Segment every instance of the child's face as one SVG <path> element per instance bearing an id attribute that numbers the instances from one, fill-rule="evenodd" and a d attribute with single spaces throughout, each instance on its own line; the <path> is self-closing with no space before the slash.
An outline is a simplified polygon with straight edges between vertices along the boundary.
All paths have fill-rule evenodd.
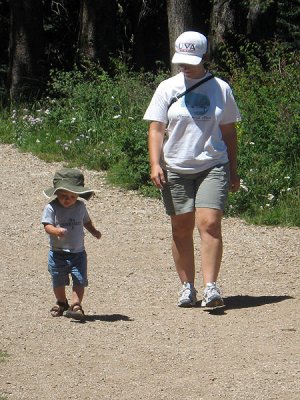
<path id="1" fill-rule="evenodd" d="M 67 208 L 75 204 L 76 200 L 77 202 L 78 195 L 74 193 L 64 190 L 60 190 L 55 194 L 57 194 L 57 198 L 59 202 L 63 207 Z"/>

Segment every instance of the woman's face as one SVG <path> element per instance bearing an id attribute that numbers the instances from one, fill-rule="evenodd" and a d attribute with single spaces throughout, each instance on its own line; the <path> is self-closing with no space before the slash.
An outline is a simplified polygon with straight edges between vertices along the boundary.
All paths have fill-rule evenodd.
<path id="1" fill-rule="evenodd" d="M 194 79 L 201 78 L 206 72 L 202 64 L 201 63 L 197 65 L 183 64 L 179 64 L 180 69 L 183 74 L 188 78 Z"/>

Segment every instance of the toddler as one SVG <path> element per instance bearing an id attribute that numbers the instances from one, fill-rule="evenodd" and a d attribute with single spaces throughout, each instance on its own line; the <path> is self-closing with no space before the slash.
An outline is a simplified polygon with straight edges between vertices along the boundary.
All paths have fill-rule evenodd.
<path id="1" fill-rule="evenodd" d="M 84 187 L 84 177 L 80 170 L 68 168 L 63 168 L 55 173 L 53 181 L 53 187 L 46 189 L 43 193 L 49 198 L 56 194 L 56 197 L 45 208 L 42 217 L 42 223 L 50 239 L 50 248 L 48 258 L 48 270 L 52 279 L 53 290 L 57 301 L 50 311 L 53 317 L 58 317 L 64 314 L 68 317 L 83 321 L 85 317 L 82 305 L 81 305 L 84 293 L 84 288 L 88 285 L 87 272 L 87 256 L 84 244 L 84 228 L 88 230 L 97 239 L 101 239 L 101 234 L 94 226 L 90 218 L 84 202 L 79 200 L 79 197 L 89 201 L 95 191 Z M 73 284 L 72 288 L 71 305 L 68 304 L 65 287 L 70 284 L 70 276 L 71 274 Z"/>

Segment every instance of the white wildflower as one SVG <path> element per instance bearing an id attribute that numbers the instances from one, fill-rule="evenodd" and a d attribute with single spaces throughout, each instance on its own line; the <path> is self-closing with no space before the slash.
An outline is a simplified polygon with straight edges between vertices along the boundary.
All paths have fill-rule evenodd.
<path id="1" fill-rule="evenodd" d="M 249 191 L 248 187 L 245 185 L 243 180 L 241 178 L 240 183 L 240 188 L 246 191 L 247 193 Z"/>
<path id="2" fill-rule="evenodd" d="M 246 191 L 247 193 L 249 190 L 245 185 L 241 184 L 240 183 L 240 188 Z"/>

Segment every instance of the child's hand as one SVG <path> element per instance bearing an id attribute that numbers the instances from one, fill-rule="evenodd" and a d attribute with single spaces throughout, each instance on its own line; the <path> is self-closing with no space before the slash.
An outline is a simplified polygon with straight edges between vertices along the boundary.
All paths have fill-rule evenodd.
<path id="1" fill-rule="evenodd" d="M 93 232 L 93 236 L 97 238 L 98 239 L 100 239 L 102 235 L 100 231 L 96 230 Z"/>
<path id="2" fill-rule="evenodd" d="M 66 235 L 67 231 L 67 229 L 63 228 L 57 228 L 57 235 L 58 237 L 62 237 Z"/>

